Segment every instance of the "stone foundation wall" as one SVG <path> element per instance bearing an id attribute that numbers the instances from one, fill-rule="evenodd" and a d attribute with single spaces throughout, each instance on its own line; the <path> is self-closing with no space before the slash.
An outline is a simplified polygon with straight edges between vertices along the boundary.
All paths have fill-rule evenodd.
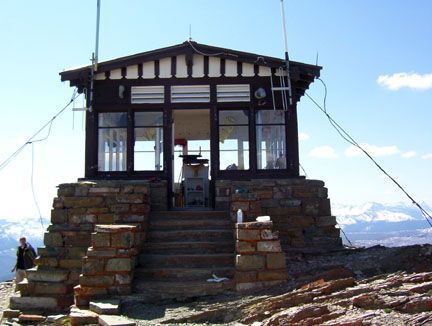
<path id="1" fill-rule="evenodd" d="M 336 226 L 336 218 L 331 215 L 330 202 L 327 189 L 322 181 L 316 180 L 299 179 L 261 179 L 241 181 L 220 180 L 216 181 L 216 209 L 230 210 L 233 221 L 235 223 L 237 210 L 241 209 L 244 214 L 244 221 L 254 221 L 257 216 L 264 215 L 269 215 L 274 224 L 274 228 L 278 231 L 283 247 L 286 252 L 290 251 L 327 250 L 331 248 L 337 248 L 342 246 L 339 230 Z"/>
<path id="2" fill-rule="evenodd" d="M 91 235 L 94 231 L 96 224 L 129 224 L 138 227 L 140 244 L 144 241 L 150 208 L 149 197 L 152 188 L 149 183 L 141 182 L 117 181 L 119 182 L 98 181 L 96 182 L 83 182 L 68 184 L 61 184 L 58 188 L 58 196 L 54 200 L 51 216 L 51 223 L 44 237 L 45 248 L 38 248 L 39 257 L 36 261 L 37 267 L 28 271 L 28 284 L 23 284 L 20 288 L 22 297 L 16 297 L 11 300 L 11 307 L 24 310 L 29 306 L 29 300 L 36 309 L 40 302 L 41 310 L 48 310 L 53 311 L 67 309 L 73 304 L 73 287 L 79 284 L 79 278 L 82 271 L 82 262 L 87 253 L 87 249 L 91 246 Z"/>
<path id="3" fill-rule="evenodd" d="M 79 284 L 74 288 L 75 298 L 75 305 L 78 307 L 88 307 L 90 300 L 96 298 L 110 295 L 127 294 L 131 293 L 131 286 L 138 248 L 142 242 L 142 233 L 137 226 L 127 225 L 96 225 L 94 234 L 92 232 L 92 244 L 83 260 L 82 274 L 79 279 Z"/>
<path id="4" fill-rule="evenodd" d="M 158 180 L 160 181 L 155 181 L 148 183 L 149 187 L 150 203 L 151 207 L 150 207 L 152 211 L 164 211 L 168 210 L 168 195 L 167 191 L 168 187 L 167 181 L 163 180 Z"/>
<path id="5" fill-rule="evenodd" d="M 272 231 L 273 222 L 247 222 L 236 224 L 236 269 L 235 273 L 236 291 L 242 291 L 249 290 L 271 286 L 287 280 L 286 257 L 282 250 L 278 235 Z"/>

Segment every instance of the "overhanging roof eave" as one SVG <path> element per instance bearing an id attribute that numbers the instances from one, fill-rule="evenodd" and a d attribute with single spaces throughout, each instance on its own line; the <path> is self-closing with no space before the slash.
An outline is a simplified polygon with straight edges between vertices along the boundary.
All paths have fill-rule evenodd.
<path id="1" fill-rule="evenodd" d="M 98 64 L 98 71 L 103 72 L 118 68 L 141 63 L 147 61 L 156 60 L 165 57 L 178 55 L 186 52 L 195 53 L 197 49 L 200 53 L 210 54 L 216 54 L 217 57 L 248 63 L 277 68 L 285 65 L 285 60 L 280 58 L 273 57 L 223 48 L 192 42 L 193 48 L 189 42 L 185 42 L 176 45 L 149 51 L 105 61 Z M 83 67 L 60 72 L 61 80 L 64 81 L 83 78 L 84 74 L 87 77 L 92 66 L 88 65 Z M 290 71 L 293 69 L 301 69 L 303 74 L 306 73 L 317 78 L 320 74 L 321 66 L 307 64 L 290 60 Z"/>

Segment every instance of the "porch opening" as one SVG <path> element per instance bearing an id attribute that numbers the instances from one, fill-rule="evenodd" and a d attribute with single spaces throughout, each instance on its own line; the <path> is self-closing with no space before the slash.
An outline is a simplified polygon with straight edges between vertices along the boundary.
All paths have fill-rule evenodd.
<path id="1" fill-rule="evenodd" d="M 178 109 L 173 111 L 172 115 L 173 125 L 172 124 L 173 140 L 173 174 L 172 189 L 174 194 L 173 203 L 173 208 L 183 208 L 188 209 L 209 207 L 210 199 L 210 195 L 209 186 L 211 177 L 210 164 L 211 160 L 210 139 L 210 109 Z"/>

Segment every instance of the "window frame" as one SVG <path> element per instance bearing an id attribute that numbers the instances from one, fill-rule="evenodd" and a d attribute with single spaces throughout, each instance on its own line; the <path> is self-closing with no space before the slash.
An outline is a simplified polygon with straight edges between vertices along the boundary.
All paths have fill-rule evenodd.
<path id="1" fill-rule="evenodd" d="M 164 119 L 164 110 L 134 110 L 132 113 L 132 120 L 133 122 L 131 127 L 133 136 L 132 141 L 132 172 L 140 174 L 143 173 L 158 173 L 166 171 L 165 156 L 165 141 L 166 143 L 165 134 L 165 127 L 166 125 Z M 161 150 L 162 156 L 162 170 L 135 170 L 135 142 L 136 138 L 135 129 L 138 128 L 157 128 L 162 130 L 162 152 Z M 160 113 L 162 116 L 162 125 L 148 125 L 150 124 L 142 125 L 136 125 L 135 121 L 136 113 Z"/>
<path id="2" fill-rule="evenodd" d="M 256 170 L 257 174 L 266 172 L 267 173 L 274 173 L 278 171 L 288 171 L 288 143 L 287 120 L 288 118 L 287 113 L 288 111 L 269 109 L 265 108 L 261 109 L 254 109 L 254 128 L 255 144 L 254 142 L 255 156 Z M 284 137 L 285 147 L 284 151 L 285 157 L 285 168 L 281 169 L 272 169 L 258 168 L 258 148 L 257 144 L 258 136 L 257 128 L 263 126 L 279 126 L 283 128 L 284 132 Z M 282 111 L 284 114 L 284 123 L 256 123 L 256 117 L 259 111 Z"/>
<path id="3" fill-rule="evenodd" d="M 170 157 L 171 153 L 170 149 L 171 145 L 170 140 L 172 136 L 170 122 L 173 106 L 164 104 L 156 107 L 147 105 L 138 107 L 128 105 L 127 107 L 118 107 L 96 108 L 87 122 L 93 125 L 92 137 L 86 137 L 86 142 L 89 141 L 92 145 L 86 145 L 86 150 L 92 150 L 86 152 L 86 157 L 92 157 L 93 165 L 86 165 L 86 178 L 103 179 L 135 179 L 133 178 L 145 179 L 158 178 L 164 180 L 169 180 L 171 166 Z M 275 169 L 273 170 L 257 169 L 256 126 L 256 112 L 259 110 L 274 110 L 270 107 L 258 107 L 252 102 L 248 104 L 242 105 L 242 103 L 215 103 L 213 100 L 210 105 L 210 111 L 213 118 L 210 125 L 211 131 L 211 161 L 214 180 L 220 179 L 237 180 L 263 178 L 298 177 L 292 170 L 289 165 L 290 145 L 288 141 L 290 134 L 288 130 L 290 123 L 290 111 L 285 111 L 285 133 L 287 164 L 286 169 Z M 249 138 L 249 170 L 219 170 L 220 161 L 219 156 L 219 110 L 245 110 L 248 112 Z M 164 169 L 160 171 L 135 171 L 133 165 L 134 157 L 133 153 L 134 121 L 134 112 L 163 112 L 164 165 Z M 128 159 L 127 171 L 97 171 L 98 156 L 97 148 L 98 142 L 98 113 L 114 113 L 116 112 L 128 114 Z"/>
<path id="4" fill-rule="evenodd" d="M 168 134 L 167 127 L 167 115 L 165 106 L 161 104 L 160 108 L 140 109 L 132 107 L 128 107 L 123 109 L 101 109 L 95 110 L 94 127 L 94 142 L 95 146 L 92 155 L 96 165 L 94 179 L 103 178 L 101 179 L 109 178 L 128 179 L 137 177 L 146 179 L 155 177 L 158 178 L 166 179 L 168 170 L 167 162 L 165 152 L 167 138 Z M 162 113 L 163 118 L 161 127 L 163 131 L 163 145 L 162 145 L 164 154 L 163 159 L 163 169 L 159 171 L 149 170 L 139 170 L 135 171 L 134 164 L 135 117 L 135 112 L 158 112 Z M 99 163 L 98 158 L 99 130 L 107 127 L 99 127 L 99 114 L 103 114 L 106 113 L 127 113 L 127 126 L 126 167 L 126 171 L 99 171 L 98 166 Z"/>
<path id="5" fill-rule="evenodd" d="M 242 106 L 242 105 L 238 103 L 236 107 L 230 106 L 225 106 L 219 105 L 216 107 L 215 114 L 216 119 L 215 124 L 216 129 L 215 140 L 217 147 L 215 151 L 217 154 L 217 162 L 215 162 L 217 173 L 217 178 L 231 178 L 234 176 L 241 176 L 250 175 L 254 169 L 252 157 L 253 147 L 251 129 L 252 122 L 251 121 L 251 106 L 249 105 Z M 242 126 L 247 127 L 248 135 L 248 144 L 249 142 L 248 154 L 249 168 L 240 170 L 228 170 L 220 168 L 220 126 Z M 220 124 L 219 117 L 220 117 L 219 113 L 222 111 L 247 111 L 247 123 L 233 124 Z"/>
<path id="6" fill-rule="evenodd" d="M 117 174 L 119 173 L 123 174 L 128 171 L 129 159 L 129 153 L 128 149 L 129 145 L 128 125 L 129 125 L 128 121 L 129 119 L 128 115 L 126 111 L 120 110 L 122 111 L 108 111 L 98 112 L 96 119 L 96 134 L 95 151 L 96 161 L 95 159 L 96 165 L 96 170 L 98 174 Z M 99 136 L 100 130 L 110 130 L 113 129 L 126 129 L 126 152 L 125 150 L 126 155 L 125 170 L 119 170 L 111 171 L 99 170 L 99 140 L 100 142 Z M 118 113 L 126 113 L 126 124 L 121 126 L 100 126 L 100 114 L 115 114 Z"/>

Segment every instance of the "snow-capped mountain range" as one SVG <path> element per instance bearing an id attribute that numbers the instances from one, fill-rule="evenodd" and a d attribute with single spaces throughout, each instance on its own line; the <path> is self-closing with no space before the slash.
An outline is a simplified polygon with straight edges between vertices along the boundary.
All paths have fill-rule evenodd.
<path id="1" fill-rule="evenodd" d="M 340 226 L 355 245 L 364 246 L 370 246 L 380 244 L 386 246 L 400 246 L 416 244 L 432 243 L 432 229 L 418 208 L 412 204 L 398 203 L 388 204 L 372 202 L 359 205 L 354 205 L 332 204 L 332 213 L 337 219 Z M 430 214 L 432 214 L 432 207 L 424 202 L 420 205 Z"/>
<path id="2" fill-rule="evenodd" d="M 389 222 L 399 223 L 399 222 L 419 220 L 425 220 L 418 208 L 412 204 L 397 203 L 395 204 L 387 204 L 372 202 L 371 202 L 360 205 L 354 205 L 332 204 L 332 212 L 338 219 L 338 223 L 342 225 L 349 225 L 356 224 L 360 222 L 364 222 L 373 223 L 382 221 Z M 425 203 L 420 204 L 429 212 L 432 208 Z"/>

